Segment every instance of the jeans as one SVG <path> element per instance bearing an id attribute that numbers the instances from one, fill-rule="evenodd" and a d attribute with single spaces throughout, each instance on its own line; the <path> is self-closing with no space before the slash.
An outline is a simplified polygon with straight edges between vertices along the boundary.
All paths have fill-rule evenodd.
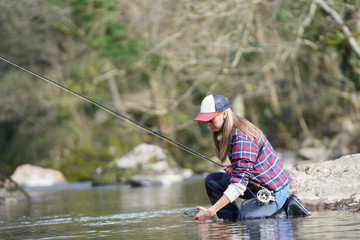
<path id="1" fill-rule="evenodd" d="M 280 190 L 276 192 L 275 193 L 276 202 L 278 207 L 278 210 L 284 205 L 286 201 L 289 196 L 289 185 L 286 186 L 286 187 L 281 190 Z"/>
<path id="2" fill-rule="evenodd" d="M 228 174 L 221 172 L 216 172 L 208 175 L 205 179 L 205 187 L 210 201 L 213 205 L 222 197 L 224 192 L 227 188 L 230 183 L 230 177 Z M 235 201 L 228 204 L 217 212 L 217 217 L 229 220 L 236 220 L 240 210 Z M 283 189 L 279 191 L 275 192 L 275 196 L 277 205 L 277 209 L 279 209 L 283 206 L 289 195 L 289 185 Z M 241 198 L 246 199 L 256 198 L 257 190 L 251 186 L 248 186 Z"/>

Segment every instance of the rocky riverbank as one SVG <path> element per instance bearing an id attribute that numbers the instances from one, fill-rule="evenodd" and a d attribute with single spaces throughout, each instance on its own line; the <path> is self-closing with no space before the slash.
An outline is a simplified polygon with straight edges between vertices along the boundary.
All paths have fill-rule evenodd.
<path id="1" fill-rule="evenodd" d="M 360 154 L 348 155 L 335 160 L 307 163 L 301 162 L 298 166 L 294 167 L 293 157 L 285 157 L 291 155 L 283 153 L 282 155 L 287 169 L 293 180 L 290 187 L 291 193 L 295 194 L 309 210 L 343 210 L 355 212 L 359 212 L 360 208 Z M 158 146 L 145 144 L 141 144 L 130 152 L 122 157 L 104 166 L 97 169 L 93 176 L 93 185 L 120 184 L 130 184 L 133 186 L 165 186 L 189 178 L 192 174 L 192 170 L 181 169 L 171 157 L 171 156 Z M 39 167 L 28 165 L 23 165 L 18 168 L 11 178 L 0 177 L 0 205 L 13 202 L 28 200 L 29 196 L 26 193 L 20 186 L 41 186 L 66 183 L 66 180 L 60 172 L 50 169 L 43 169 Z"/>
<path id="2" fill-rule="evenodd" d="M 293 179 L 291 186 L 291 192 L 298 196 L 304 205 L 311 210 L 344 210 L 359 211 L 360 205 L 360 154 L 348 155 L 335 160 L 311 162 L 301 161 L 297 162 L 298 166 L 294 167 L 295 161 L 295 156 L 286 152 L 282 152 L 281 155 L 286 168 Z M 145 144 L 141 144 L 132 151 L 104 167 L 99 168 L 94 175 L 93 181 L 94 185 L 101 184 L 124 183 L 131 184 L 134 186 L 158 186 L 165 185 L 184 180 L 184 170 L 179 168 L 167 153 L 157 146 Z"/>
<path id="3" fill-rule="evenodd" d="M 12 180 L 1 175 L 0 176 L 0 206 L 1 206 L 9 204 L 16 204 L 20 202 L 25 202 L 30 200 L 30 198 L 28 194 L 16 183 Z"/>
<path id="4" fill-rule="evenodd" d="M 297 195 L 301 200 L 304 205 L 310 209 L 323 210 L 346 210 L 359 212 L 360 206 L 360 176 L 359 172 L 360 168 L 360 154 L 355 154 L 353 155 L 347 155 L 335 160 L 313 163 L 309 163 L 298 166 L 293 169 L 290 174 L 293 179 L 291 186 L 291 192 Z"/>
<path id="5" fill-rule="evenodd" d="M 187 169 L 180 168 L 176 162 L 165 150 L 158 146 L 146 144 L 140 144 L 131 151 L 122 157 L 111 162 L 104 166 L 98 168 L 93 175 L 92 181 L 93 185 L 124 184 L 130 184 L 137 187 L 142 186 L 162 186 L 170 185 L 175 182 L 179 182 L 192 175 L 192 171 Z"/>

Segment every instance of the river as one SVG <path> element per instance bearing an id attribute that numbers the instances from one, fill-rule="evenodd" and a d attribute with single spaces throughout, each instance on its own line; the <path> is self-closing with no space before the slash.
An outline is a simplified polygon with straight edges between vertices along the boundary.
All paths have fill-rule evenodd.
<path id="1" fill-rule="evenodd" d="M 359 239 L 360 233 L 360 214 L 345 212 L 328 211 L 322 212 L 312 212 L 312 217 L 288 219 L 271 219 L 236 222 L 198 222 L 184 216 L 183 212 L 199 205 L 210 206 L 201 180 L 193 180 L 175 184 L 169 187 L 134 188 L 128 186 L 110 186 L 92 187 L 89 182 L 72 183 L 56 187 L 42 188 L 26 188 L 32 199 L 30 203 L 19 204 L 0 208 L 0 239 L 117 239 Z"/>

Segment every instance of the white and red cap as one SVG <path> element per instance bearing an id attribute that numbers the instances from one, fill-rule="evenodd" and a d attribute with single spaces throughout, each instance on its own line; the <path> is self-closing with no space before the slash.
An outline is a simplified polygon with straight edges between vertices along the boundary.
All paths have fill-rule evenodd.
<path id="1" fill-rule="evenodd" d="M 227 99 L 223 96 L 219 94 L 211 94 L 213 95 L 209 95 L 204 98 L 201 104 L 200 114 L 193 120 L 198 121 L 204 121 L 206 122 L 210 120 L 215 117 L 217 113 L 226 110 L 230 108 L 230 105 Z"/>

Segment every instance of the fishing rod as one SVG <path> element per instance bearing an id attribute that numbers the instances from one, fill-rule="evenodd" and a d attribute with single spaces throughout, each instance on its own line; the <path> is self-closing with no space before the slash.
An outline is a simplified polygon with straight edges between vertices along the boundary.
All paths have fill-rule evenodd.
<path id="1" fill-rule="evenodd" d="M 27 116 L 18 110 L 11 104 L 3 99 L 0 98 L 0 101 L 5 103 L 8 106 L 15 112 L 29 121 L 35 125 L 43 131 L 49 134 L 58 141 L 79 154 L 79 155 L 88 160 L 94 160 L 87 155 L 80 151 L 76 149 L 72 146 L 64 141 L 48 129 L 47 129 L 36 122 L 28 116 Z"/>
<path id="2" fill-rule="evenodd" d="M 0 59 L 7 63 L 12 65 L 39 78 L 60 88 L 94 105 L 123 120 L 141 129 L 162 139 L 196 156 L 213 163 L 214 164 L 221 167 L 225 167 L 224 166 L 199 153 L 192 149 L 174 140 L 173 140 L 166 136 L 161 134 L 158 132 L 130 118 L 103 105 L 65 86 L 52 80 L 33 71 L 4 57 L 0 55 Z M 261 185 L 249 179 L 249 183 L 259 188 Z M 249 189 L 251 188 L 245 187 L 253 194 L 256 198 L 256 195 Z M 85 154 L 81 154 L 86 156 Z"/>
<path id="3" fill-rule="evenodd" d="M 196 156 L 211 162 L 221 167 L 223 167 L 222 165 L 201 154 L 190 148 L 174 140 L 173 140 L 166 136 L 128 117 L 110 108 L 91 99 L 65 86 L 46 77 L 10 60 L 0 55 L 0 59 L 7 63 L 12 65 L 47 82 L 56 86 L 82 99 L 94 105 L 123 120 L 141 129 L 162 139 Z"/>

